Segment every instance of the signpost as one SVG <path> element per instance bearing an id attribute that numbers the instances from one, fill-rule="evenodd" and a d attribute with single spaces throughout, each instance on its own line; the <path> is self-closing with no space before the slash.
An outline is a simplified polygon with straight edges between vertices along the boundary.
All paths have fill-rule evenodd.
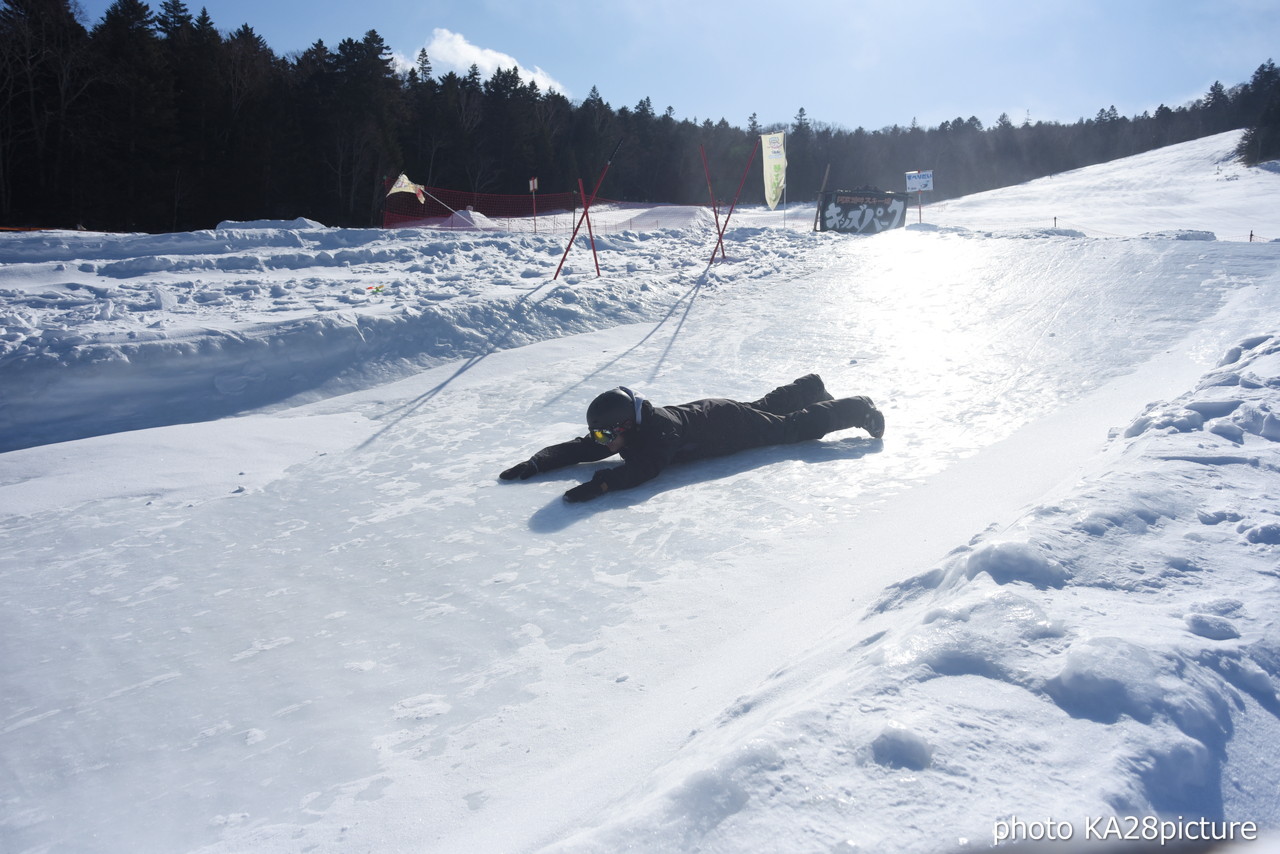
<path id="1" fill-rule="evenodd" d="M 529 186 L 532 199 L 532 207 L 534 223 L 534 233 L 537 233 L 536 193 L 538 188 L 538 177 L 532 177 L 529 181 Z"/>
<path id="2" fill-rule="evenodd" d="M 918 222 L 922 222 L 922 191 L 933 191 L 933 170 L 924 171 L 918 170 L 905 173 L 907 193 L 916 192 L 918 197 Z"/>

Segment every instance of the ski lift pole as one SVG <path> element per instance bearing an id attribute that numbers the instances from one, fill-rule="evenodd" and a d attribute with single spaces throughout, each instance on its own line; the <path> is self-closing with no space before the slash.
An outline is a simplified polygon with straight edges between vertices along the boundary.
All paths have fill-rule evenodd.
<path id="1" fill-rule="evenodd" d="M 708 267 L 714 262 L 717 248 L 724 255 L 723 237 L 727 230 L 731 216 L 736 206 L 749 171 L 761 141 L 757 135 L 756 142 L 745 168 L 737 191 L 726 217 L 723 227 L 720 229 L 716 248 L 714 248 Z"/>
<path id="2" fill-rule="evenodd" d="M 716 228 L 718 234 L 720 224 L 718 214 L 718 205 L 716 201 L 709 172 L 709 169 L 705 153 L 705 147 L 702 145 L 699 146 L 707 182 L 708 190 Z M 724 259 L 723 247 L 720 246 L 722 257 Z"/>
<path id="3" fill-rule="evenodd" d="M 589 201 L 584 198 L 584 209 L 574 229 L 556 272 L 553 276 L 553 281 L 558 278 L 583 222 L 586 218 L 591 204 L 593 204 L 604 179 L 625 137 L 618 140 L 618 142 L 602 170 Z"/>

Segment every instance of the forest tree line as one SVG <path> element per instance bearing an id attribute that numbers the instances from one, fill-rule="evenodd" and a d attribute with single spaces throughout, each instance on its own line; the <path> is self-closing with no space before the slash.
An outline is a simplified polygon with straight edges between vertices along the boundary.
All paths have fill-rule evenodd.
<path id="1" fill-rule="evenodd" d="M 176 231 L 211 227 L 221 220 L 309 217 L 329 225 L 378 225 L 387 181 L 403 171 L 418 184 L 481 193 L 527 193 L 529 177 L 538 175 L 541 192 L 575 191 L 580 177 L 590 188 L 609 154 L 623 141 L 600 195 L 624 201 L 702 204 L 709 200 L 700 149 L 704 147 L 717 193 L 732 196 L 759 132 L 787 131 L 789 200 L 813 200 L 829 167 L 829 187 L 901 189 L 906 170 L 934 169 L 937 200 L 992 189 L 1232 129 L 1246 128 L 1238 153 L 1250 163 L 1280 157 L 1280 73 L 1270 59 L 1248 81 L 1229 87 L 1217 83 L 1193 103 L 1126 118 L 1111 107 L 1071 124 L 957 117 L 936 127 L 847 128 L 811 119 L 802 106 L 789 124 L 761 126 L 753 114 L 742 128 L 721 120 L 677 119 L 670 107 L 658 112 L 649 98 L 615 109 L 594 88 L 580 103 L 521 79 L 517 69 L 436 75 L 424 51 L 410 70 L 399 69 L 377 31 L 280 57 L 247 24 L 223 33 L 203 8 L 197 15 L 181 0 L 164 0 L 155 12 L 143 0 L 115 0 L 97 24 L 86 25 L 73 0 L 1 0 L 0 5 L 0 225 L 76 227 L 104 230 Z M 762 181 L 747 181 L 741 203 L 763 202 Z"/>

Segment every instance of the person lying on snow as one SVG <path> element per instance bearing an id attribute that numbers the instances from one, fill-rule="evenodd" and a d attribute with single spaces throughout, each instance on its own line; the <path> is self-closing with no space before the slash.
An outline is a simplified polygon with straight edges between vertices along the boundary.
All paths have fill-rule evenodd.
<path id="1" fill-rule="evenodd" d="M 656 477 L 669 463 L 723 455 L 750 448 L 816 439 L 836 430 L 863 428 L 876 440 L 884 436 L 884 416 L 865 395 L 834 400 L 817 374 L 809 374 L 777 388 L 753 403 L 712 398 L 666 407 L 655 406 L 641 395 L 622 386 L 598 395 L 587 410 L 588 436 L 543 448 L 528 459 L 500 473 L 501 480 L 526 480 L 535 475 L 577 463 L 598 461 L 619 453 L 624 465 L 597 471 L 590 481 L 567 490 L 564 498 L 572 503 L 589 500 L 611 491 L 633 487 Z"/>

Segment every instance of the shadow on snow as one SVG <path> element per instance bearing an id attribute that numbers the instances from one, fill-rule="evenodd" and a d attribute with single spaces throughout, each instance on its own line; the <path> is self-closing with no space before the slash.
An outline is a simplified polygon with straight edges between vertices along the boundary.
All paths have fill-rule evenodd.
<path id="1" fill-rule="evenodd" d="M 607 494 L 583 504 L 570 504 L 560 494 L 530 517 L 529 528 L 536 533 L 555 533 L 595 513 L 628 508 L 663 493 L 689 485 L 735 476 L 788 460 L 817 464 L 840 460 L 856 460 L 883 450 L 883 440 L 860 437 L 848 437 L 830 441 L 812 441 L 745 450 L 731 455 L 675 464 L 665 469 L 659 477 L 631 489 Z M 533 482 L 555 481 L 577 483 L 587 481 L 596 470 L 617 466 L 617 458 L 600 462 L 572 466 L 539 476 Z M 761 489 L 770 488 L 762 480 Z M 507 485 L 515 485 L 520 482 L 503 482 Z"/>

